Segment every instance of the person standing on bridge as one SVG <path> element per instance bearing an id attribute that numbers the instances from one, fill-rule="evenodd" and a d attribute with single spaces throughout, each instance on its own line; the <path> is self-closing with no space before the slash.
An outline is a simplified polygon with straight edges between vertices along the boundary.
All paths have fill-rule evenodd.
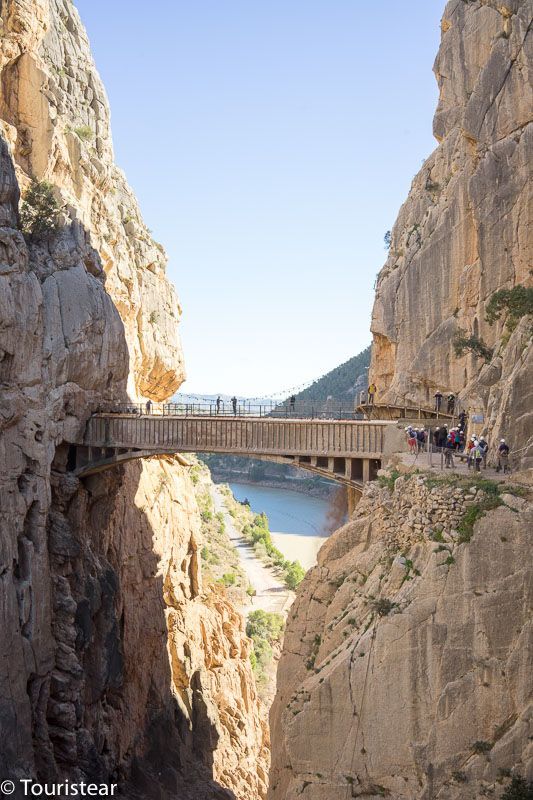
<path id="1" fill-rule="evenodd" d="M 220 413 L 221 403 L 221 397 L 219 396 L 217 396 L 216 403 L 216 414 L 218 414 Z"/>
<path id="2" fill-rule="evenodd" d="M 438 414 L 439 413 L 441 409 L 442 400 L 443 396 L 441 392 L 438 389 L 434 396 L 435 398 L 435 410 Z"/>
<path id="3" fill-rule="evenodd" d="M 231 400 L 233 411 L 234 416 L 238 415 L 237 414 L 237 404 L 238 402 L 236 397 L 234 395 Z"/>
<path id="4" fill-rule="evenodd" d="M 147 414 L 151 414 L 152 404 L 152 402 L 149 398 L 146 403 L 146 412 Z"/>
<path id="5" fill-rule="evenodd" d="M 368 404 L 370 405 L 374 405 L 375 397 L 375 396 L 377 392 L 377 388 L 376 384 L 373 382 L 369 385 L 368 390 Z"/>
<path id="6" fill-rule="evenodd" d="M 293 394 L 290 398 L 289 402 L 290 410 L 291 413 L 294 413 L 295 409 L 296 398 Z"/>

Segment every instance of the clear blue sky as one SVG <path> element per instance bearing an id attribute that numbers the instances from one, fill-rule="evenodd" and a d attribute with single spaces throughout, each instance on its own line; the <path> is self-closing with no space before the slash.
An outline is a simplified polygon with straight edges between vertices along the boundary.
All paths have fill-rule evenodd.
<path id="1" fill-rule="evenodd" d="M 176 285 L 184 310 L 181 331 L 189 377 L 183 391 L 258 396 L 292 387 L 317 377 L 362 350 L 368 343 L 374 279 L 385 259 L 383 235 L 392 225 L 414 176 L 435 145 L 430 128 L 438 94 L 432 68 L 438 45 L 444 0 L 287 0 L 90 0 L 75 0 L 91 40 L 94 56 L 110 97 L 116 158 L 137 194 L 147 223 L 169 254 L 168 274 Z"/>

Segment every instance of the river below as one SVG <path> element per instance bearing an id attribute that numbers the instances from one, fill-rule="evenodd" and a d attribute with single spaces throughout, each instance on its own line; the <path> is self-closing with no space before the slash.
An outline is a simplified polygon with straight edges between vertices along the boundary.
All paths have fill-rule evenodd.
<path id="1" fill-rule="evenodd" d="M 307 495 L 300 492 L 251 484 L 236 483 L 230 483 L 230 487 L 236 499 L 242 501 L 247 498 L 253 511 L 257 513 L 263 512 L 267 515 L 273 542 L 287 559 L 297 559 L 306 570 L 315 565 L 318 551 L 330 532 L 329 518 L 330 504 L 328 500 Z"/>

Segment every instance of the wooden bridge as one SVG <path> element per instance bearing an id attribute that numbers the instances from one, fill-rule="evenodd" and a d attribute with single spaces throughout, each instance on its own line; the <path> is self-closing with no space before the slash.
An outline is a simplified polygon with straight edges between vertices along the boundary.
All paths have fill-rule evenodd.
<path id="1" fill-rule="evenodd" d="M 397 420 L 401 419 L 410 420 L 441 420 L 445 424 L 453 423 L 455 419 L 455 415 L 448 413 L 444 410 L 437 411 L 437 409 L 420 406 L 399 405 L 380 403 L 364 403 L 357 406 L 356 412 L 366 419 L 373 420 Z"/>
<path id="2" fill-rule="evenodd" d="M 89 419 L 83 440 L 75 444 L 74 472 L 83 478 L 127 461 L 156 455 L 204 452 L 240 455 L 294 465 L 359 489 L 364 482 L 375 477 L 384 457 L 401 448 L 404 435 L 394 421 L 368 421 L 356 420 L 232 417 L 209 416 L 143 415 L 132 413 L 99 413 Z"/>

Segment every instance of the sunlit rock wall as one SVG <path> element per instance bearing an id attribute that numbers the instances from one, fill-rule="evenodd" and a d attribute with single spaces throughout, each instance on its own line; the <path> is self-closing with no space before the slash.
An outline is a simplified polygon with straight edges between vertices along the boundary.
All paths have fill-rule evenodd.
<path id="1" fill-rule="evenodd" d="M 533 34 L 531 30 L 533 7 L 531 0 L 489 0 L 479 1 L 451 0 L 446 6 L 441 22 L 442 38 L 434 69 L 441 93 L 433 125 L 439 145 L 419 171 L 394 226 L 388 260 L 379 275 L 372 319 L 373 342 L 371 376 L 378 386 L 378 401 L 432 404 L 435 390 L 459 392 L 461 406 L 485 412 L 495 440 L 505 434 L 526 465 L 532 460 L 533 422 L 531 319 L 526 320 L 510 337 L 504 330 L 505 317 L 492 327 L 485 321 L 485 307 L 493 292 L 520 284 L 531 287 L 533 255 L 531 189 L 533 141 Z M 454 354 L 453 337 L 459 329 L 481 338 L 495 352 L 490 367 L 470 353 L 459 358 Z"/>

